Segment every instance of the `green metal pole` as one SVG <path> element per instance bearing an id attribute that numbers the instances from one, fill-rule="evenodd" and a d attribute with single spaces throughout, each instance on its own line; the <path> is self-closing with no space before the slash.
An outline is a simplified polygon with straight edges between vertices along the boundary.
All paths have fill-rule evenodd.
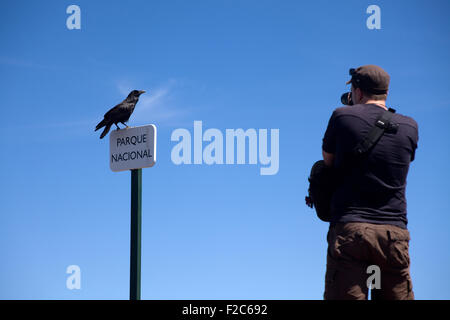
<path id="1" fill-rule="evenodd" d="M 130 250 L 130 300 L 140 300 L 141 296 L 141 228 L 142 216 L 141 212 L 142 202 L 142 169 L 131 169 L 131 227 Z"/>

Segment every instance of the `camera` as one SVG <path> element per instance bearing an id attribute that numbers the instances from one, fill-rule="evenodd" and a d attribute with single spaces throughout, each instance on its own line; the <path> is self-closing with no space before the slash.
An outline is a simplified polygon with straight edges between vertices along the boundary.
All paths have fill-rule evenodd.
<path id="1" fill-rule="evenodd" d="M 350 92 L 346 92 L 341 95 L 341 101 L 343 105 L 353 105 L 351 90 Z M 356 70 L 355 68 L 350 68 L 349 71 L 349 75 L 353 77 L 352 78 L 350 82 L 349 80 L 347 83 L 348 85 L 351 81 L 353 86 L 353 80 L 359 81 L 359 80 L 355 78 L 357 77 Z"/>
<path id="2" fill-rule="evenodd" d="M 345 105 L 353 105 L 352 97 L 351 92 L 344 92 L 346 93 L 342 94 L 341 98 L 341 102 Z"/>

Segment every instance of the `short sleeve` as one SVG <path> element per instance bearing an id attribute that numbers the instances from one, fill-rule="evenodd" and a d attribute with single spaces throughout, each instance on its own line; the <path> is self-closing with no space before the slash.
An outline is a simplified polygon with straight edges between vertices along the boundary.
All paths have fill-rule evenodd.
<path id="1" fill-rule="evenodd" d="M 329 120 L 327 128 L 325 133 L 323 139 L 322 149 L 326 152 L 328 153 L 335 154 L 336 150 L 336 133 L 335 135 L 336 129 L 336 111 L 334 111 Z"/>

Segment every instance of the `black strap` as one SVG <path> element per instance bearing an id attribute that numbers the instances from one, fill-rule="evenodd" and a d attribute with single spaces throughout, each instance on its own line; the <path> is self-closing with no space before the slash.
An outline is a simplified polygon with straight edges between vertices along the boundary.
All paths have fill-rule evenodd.
<path id="1" fill-rule="evenodd" d="M 379 140 L 386 130 L 394 133 L 397 131 L 398 126 L 390 122 L 392 117 L 395 112 L 395 109 L 390 108 L 387 110 L 385 110 L 381 117 L 377 120 L 375 124 L 370 130 L 365 138 L 357 144 L 357 146 L 353 149 L 353 153 L 357 156 L 361 156 L 370 150 Z"/>

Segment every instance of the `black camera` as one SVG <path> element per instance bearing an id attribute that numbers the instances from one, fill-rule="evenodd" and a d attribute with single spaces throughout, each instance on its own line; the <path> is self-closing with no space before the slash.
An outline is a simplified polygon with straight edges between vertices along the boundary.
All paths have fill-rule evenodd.
<path id="1" fill-rule="evenodd" d="M 343 94 L 342 94 L 341 98 L 341 102 L 345 105 L 353 105 L 352 97 L 351 92 L 347 92 Z"/>
<path id="2" fill-rule="evenodd" d="M 347 92 L 341 95 L 341 102 L 345 105 L 353 105 L 352 96 L 351 91 L 349 92 Z M 350 68 L 349 71 L 349 75 L 352 76 L 352 81 L 355 76 L 356 78 L 356 69 L 352 68 Z M 350 81 L 346 83 L 348 84 Z"/>

